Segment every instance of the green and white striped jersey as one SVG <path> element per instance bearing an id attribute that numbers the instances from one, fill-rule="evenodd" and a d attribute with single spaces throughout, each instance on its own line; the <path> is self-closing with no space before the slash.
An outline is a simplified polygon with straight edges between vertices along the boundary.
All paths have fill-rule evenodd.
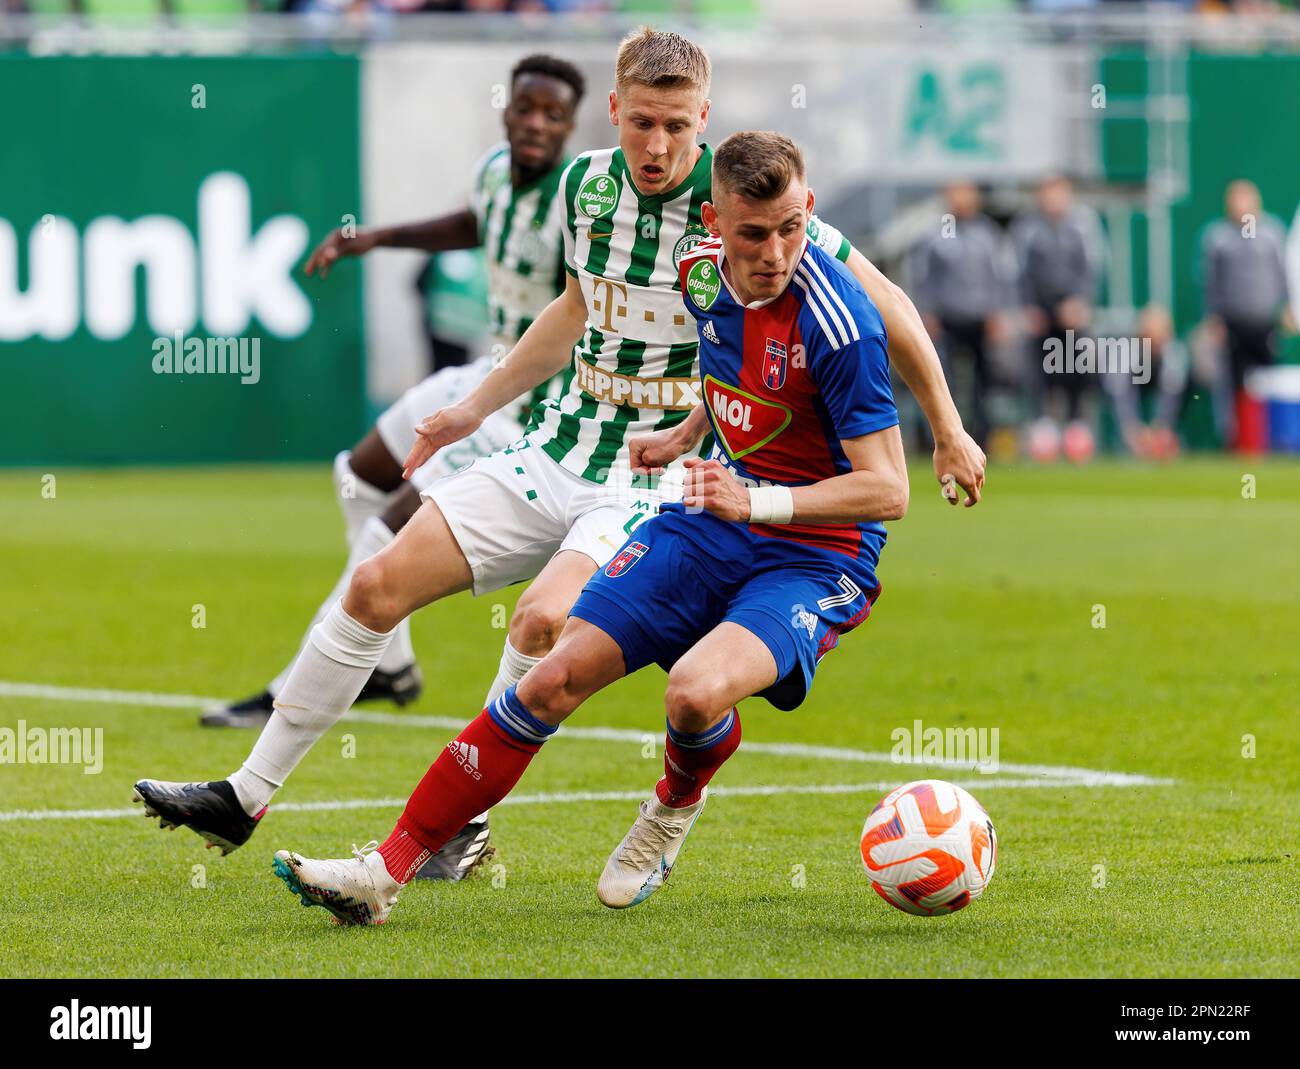
<path id="1" fill-rule="evenodd" d="M 619 148 L 579 154 L 563 175 L 561 194 L 565 216 L 565 267 L 580 283 L 589 314 L 586 329 L 576 347 L 569 381 L 562 396 L 539 406 L 529 438 L 566 469 L 593 482 L 605 484 L 616 471 L 619 483 L 631 480 L 627 443 L 630 438 L 679 423 L 700 400 L 697 327 L 683 305 L 677 266 L 684 254 L 709 233 L 701 220 L 701 206 L 711 198 L 711 150 L 706 144 L 691 173 L 675 189 L 648 197 L 637 191 Z M 813 217 L 808 226 L 808 239 L 844 261 L 852 247 L 836 229 Z"/>
<path id="2" fill-rule="evenodd" d="M 515 187 L 511 184 L 511 157 L 508 142 L 502 142 L 489 151 L 477 164 L 470 208 L 476 217 L 488 268 L 489 322 L 497 360 L 502 359 L 540 312 L 565 288 L 563 224 L 563 205 L 556 196 L 567 161 L 527 185 Z"/>
<path id="3" fill-rule="evenodd" d="M 488 151 L 477 164 L 470 208 L 475 215 L 488 269 L 488 302 L 491 354 L 497 362 L 501 361 L 540 312 L 565 289 L 563 205 L 557 194 L 568 160 L 529 184 L 515 188 L 511 182 L 511 156 L 508 142 L 503 141 Z M 567 372 L 561 373 L 537 387 L 519 401 L 521 418 L 527 419 L 544 399 L 561 396 Z"/>

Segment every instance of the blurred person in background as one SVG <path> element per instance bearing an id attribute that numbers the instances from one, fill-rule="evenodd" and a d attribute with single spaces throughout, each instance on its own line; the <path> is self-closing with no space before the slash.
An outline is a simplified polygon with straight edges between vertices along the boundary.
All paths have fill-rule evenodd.
<path id="1" fill-rule="evenodd" d="M 338 602 L 359 566 L 391 543 L 420 507 L 420 489 L 481 457 L 503 449 L 523 436 L 533 406 L 561 388 L 562 374 L 485 417 L 477 429 L 404 479 L 404 460 L 416 441 L 416 425 L 426 416 L 464 400 L 485 378 L 565 285 L 563 199 L 557 195 L 567 159 L 565 149 L 586 84 L 575 66 L 551 55 L 536 54 L 523 58 L 510 73 L 511 95 L 503 116 L 506 140 L 489 151 L 476 167 L 473 192 L 466 207 L 436 218 L 398 226 L 333 230 L 315 249 L 304 266 L 305 273 L 325 277 L 341 258 L 362 256 L 377 248 L 407 248 L 435 252 L 483 247 L 489 268 L 488 314 L 495 342 L 492 351 L 468 365 L 445 369 L 418 382 L 384 412 L 360 442 L 334 459 L 334 489 L 344 518 L 349 555 L 341 576 L 315 615 L 292 660 L 256 696 L 207 710 L 199 722 L 208 727 L 266 729 L 289 674 L 304 649 L 311 649 L 312 629 Z M 422 682 L 407 621 L 399 625 L 356 700 L 388 700 L 404 706 L 420 695 Z M 233 794 L 193 796 L 192 785 L 184 785 L 182 806 L 207 821 L 226 851 L 247 839 L 260 816 L 255 801 L 238 801 Z M 459 880 L 486 855 L 488 843 L 487 813 L 468 823 L 421 871 L 423 878 Z M 502 666 L 516 656 L 508 640 Z M 516 612 L 528 610 L 529 594 L 525 593 Z"/>
<path id="2" fill-rule="evenodd" d="M 971 381 L 969 411 L 973 437 L 986 450 L 990 426 L 987 399 L 993 376 L 988 350 L 991 344 L 1001 343 L 1007 336 L 1006 310 L 1015 292 L 1015 272 L 1001 228 L 981 210 L 981 193 L 974 183 L 959 179 L 946 187 L 947 214 L 936 235 L 919 246 L 913 260 L 913 289 L 915 302 L 945 362 L 948 377 L 953 380 L 956 367 L 967 369 L 955 379 Z"/>
<path id="3" fill-rule="evenodd" d="M 1150 346 L 1150 361 L 1144 381 L 1135 381 L 1134 375 L 1118 371 L 1103 375 L 1103 384 L 1125 446 L 1134 455 L 1143 458 L 1170 459 L 1177 455 L 1179 448 L 1177 428 L 1189 378 L 1190 360 L 1187 348 L 1176 335 L 1172 317 L 1165 306 L 1153 304 L 1142 310 L 1137 325 L 1137 337 Z"/>
<path id="4" fill-rule="evenodd" d="M 1100 224 L 1094 211 L 1076 202 L 1070 179 L 1060 175 L 1047 177 L 1038 185 L 1035 207 L 1019 214 L 1012 222 L 1010 233 L 1017 257 L 1021 309 L 1027 344 L 1027 401 L 1037 419 L 1031 433 L 1031 452 L 1041 460 L 1055 456 L 1060 435 L 1049 409 L 1058 398 L 1066 425 L 1064 440 L 1066 452 L 1074 459 L 1085 459 L 1092 453 L 1092 433 L 1084 419 L 1084 404 L 1092 376 L 1071 371 L 1047 372 L 1043 356 L 1053 340 L 1070 354 L 1076 339 L 1088 335 L 1100 276 L 1102 243 Z"/>
<path id="5" fill-rule="evenodd" d="M 431 254 L 415 281 L 415 287 L 424 305 L 423 327 L 428 345 L 429 371 L 466 364 L 471 359 L 471 351 L 479 351 L 489 332 L 489 297 L 487 269 L 481 249 L 458 249 Z"/>
<path id="6" fill-rule="evenodd" d="M 1203 328 L 1206 338 L 1225 358 L 1216 399 L 1217 416 L 1226 445 L 1241 446 L 1240 433 L 1248 416 L 1250 403 L 1242 388 L 1250 370 L 1271 364 L 1275 361 L 1276 330 L 1287 303 L 1284 226 L 1277 218 L 1264 212 L 1259 188 L 1247 179 L 1230 181 L 1225 191 L 1225 216 L 1207 226 L 1201 238 L 1199 269 L 1203 298 Z"/>

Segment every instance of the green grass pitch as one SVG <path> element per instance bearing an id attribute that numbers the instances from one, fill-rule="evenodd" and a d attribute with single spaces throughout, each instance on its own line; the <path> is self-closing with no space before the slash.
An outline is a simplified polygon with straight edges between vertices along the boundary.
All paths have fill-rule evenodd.
<path id="1" fill-rule="evenodd" d="M 977 510 L 949 510 L 923 466 L 914 467 L 911 513 L 892 528 L 880 571 L 885 590 L 870 621 L 826 659 L 809 702 L 793 714 L 751 700 L 742 709 L 746 742 L 800 744 L 742 750 L 727 766 L 666 890 L 633 911 L 607 912 L 594 897 L 595 878 L 660 770 L 663 674 L 652 668 L 596 697 L 569 724 L 619 730 L 556 736 L 491 824 L 498 853 L 486 871 L 458 886 L 412 886 L 383 929 L 337 930 L 321 909 L 303 909 L 269 870 L 275 848 L 333 857 L 389 831 L 404 798 L 460 722 L 476 714 L 500 651 L 499 619 L 517 595 L 454 598 L 417 615 L 413 630 L 427 685 L 417 706 L 388 718 L 345 720 L 312 751 L 248 845 L 223 860 L 186 829 L 164 834 L 127 804 L 135 778 L 220 778 L 239 765 L 252 736 L 198 728 L 193 708 L 27 695 L 13 684 L 237 698 L 260 688 L 290 653 L 345 555 L 326 468 L 56 472 L 55 497 L 43 496 L 41 471 L 0 474 L 0 725 L 103 727 L 104 766 L 97 776 L 70 765 L 0 764 L 0 859 L 6 908 L 0 974 L 8 976 L 1171 976 L 1294 976 L 1300 956 L 1300 869 L 1296 855 L 1300 789 L 1300 541 L 1300 466 L 1274 461 L 1193 459 L 1175 467 L 995 468 Z M 1000 836 L 999 868 L 986 895 L 957 916 L 924 920 L 893 911 L 870 890 L 856 853 L 859 828 L 883 788 L 930 774 L 964 782 L 988 808 Z M 890 751 L 892 731 L 920 719 L 926 726 L 998 728 L 1002 770 L 991 776 L 863 758 Z M 1143 777 L 1110 786 L 1065 768 Z M 784 786 L 842 791 L 760 794 L 739 789 Z M 1256 477 L 1255 497 L 1243 496 L 1244 474 Z M 813 745 L 859 752 L 818 755 Z"/>

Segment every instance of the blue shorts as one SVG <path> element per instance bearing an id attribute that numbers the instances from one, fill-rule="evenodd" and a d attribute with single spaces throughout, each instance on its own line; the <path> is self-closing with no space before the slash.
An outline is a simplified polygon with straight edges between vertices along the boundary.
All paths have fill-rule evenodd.
<path id="1" fill-rule="evenodd" d="M 864 622 L 881 590 L 874 573 L 881 543 L 868 542 L 858 557 L 752 532 L 747 525 L 725 521 L 706 513 L 686 513 L 680 504 L 671 504 L 637 528 L 618 554 L 588 582 L 570 613 L 609 634 L 621 646 L 628 675 L 653 662 L 667 669 L 720 623 L 730 621 L 755 634 L 769 648 L 777 664 L 777 683 L 759 694 L 781 710 L 794 709 L 804 701 L 821 658 L 838 644 L 838 637 Z"/>

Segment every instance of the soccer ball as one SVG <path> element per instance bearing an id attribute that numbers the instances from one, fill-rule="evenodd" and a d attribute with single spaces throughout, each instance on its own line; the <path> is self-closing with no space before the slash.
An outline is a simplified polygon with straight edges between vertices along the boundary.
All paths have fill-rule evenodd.
<path id="1" fill-rule="evenodd" d="M 998 841 L 990 818 L 975 798 L 962 788 L 942 780 L 920 780 L 900 786 L 884 797 L 872 810 L 864 826 L 861 841 L 861 856 L 873 889 L 889 904 L 908 913 L 924 916 L 949 914 L 965 907 L 985 890 L 994 872 Z"/>

